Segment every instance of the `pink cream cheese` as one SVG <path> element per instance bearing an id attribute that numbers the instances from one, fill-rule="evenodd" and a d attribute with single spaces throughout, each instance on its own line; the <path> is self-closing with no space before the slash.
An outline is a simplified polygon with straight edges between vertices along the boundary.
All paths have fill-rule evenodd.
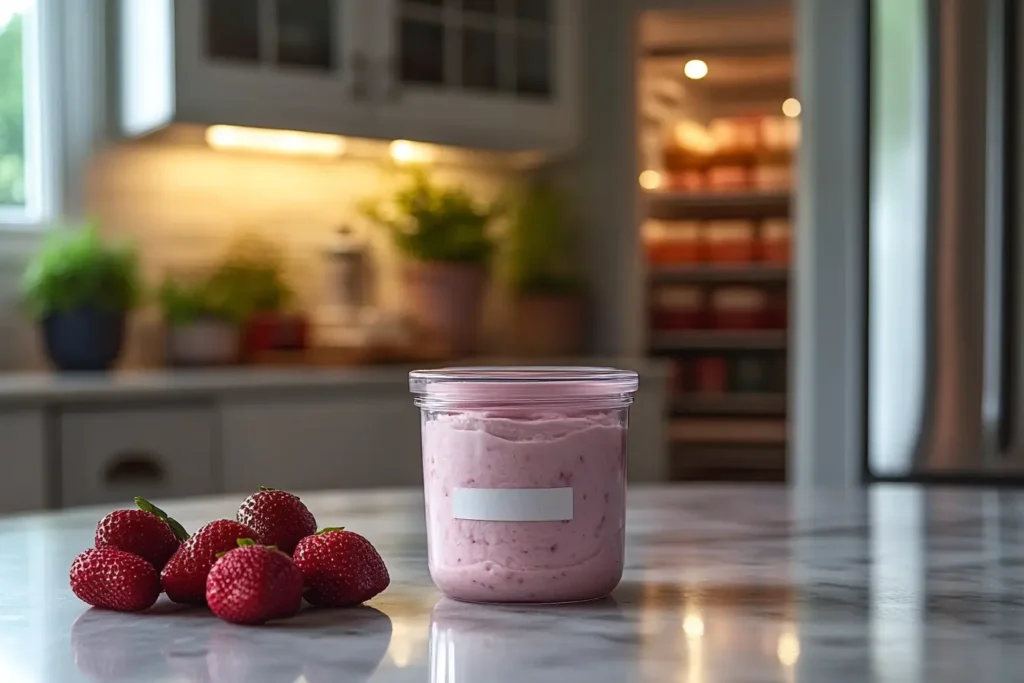
<path id="1" fill-rule="evenodd" d="M 600 598 L 611 592 L 620 580 L 623 568 L 626 453 L 626 407 L 590 410 L 500 410 L 423 413 L 423 450 L 430 570 L 437 587 L 451 598 L 478 602 L 565 602 Z M 541 519 L 521 522 L 523 517 Z"/>

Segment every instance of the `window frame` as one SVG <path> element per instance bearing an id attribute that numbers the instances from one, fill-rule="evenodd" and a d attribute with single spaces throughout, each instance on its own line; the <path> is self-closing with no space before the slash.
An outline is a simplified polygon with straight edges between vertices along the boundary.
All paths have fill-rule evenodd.
<path id="1" fill-rule="evenodd" d="M 24 32 L 26 63 L 39 72 L 34 77 L 25 79 L 25 116 L 35 124 L 26 124 L 26 209 L 0 209 L 0 252 L 31 250 L 49 227 L 60 221 L 81 219 L 84 208 L 84 166 L 97 149 L 104 136 L 106 90 L 103 76 L 105 59 L 103 32 L 105 17 L 105 0 L 34 0 L 33 12 L 28 13 Z"/>

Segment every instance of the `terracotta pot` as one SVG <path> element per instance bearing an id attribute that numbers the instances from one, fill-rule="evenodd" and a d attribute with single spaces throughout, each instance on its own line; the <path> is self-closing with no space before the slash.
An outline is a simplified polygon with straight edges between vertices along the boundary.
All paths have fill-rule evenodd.
<path id="1" fill-rule="evenodd" d="M 213 318 L 201 318 L 185 324 L 172 326 L 166 330 L 166 358 L 169 365 L 177 367 L 184 366 L 212 366 L 232 364 L 238 360 L 239 344 L 239 332 L 237 326 L 229 322 Z"/>
<path id="2" fill-rule="evenodd" d="M 582 341 L 583 308 L 581 298 L 573 295 L 541 296 L 535 295 L 521 295 L 515 299 L 515 336 L 517 343 L 517 353 L 529 356 L 557 357 L 574 355 L 580 352 Z"/>
<path id="3" fill-rule="evenodd" d="M 430 262 L 408 262 L 403 269 L 407 314 L 420 333 L 427 337 L 426 341 L 444 349 L 453 356 L 471 355 L 477 351 L 483 298 L 487 277 L 486 270 L 481 267 L 458 264 Z"/>

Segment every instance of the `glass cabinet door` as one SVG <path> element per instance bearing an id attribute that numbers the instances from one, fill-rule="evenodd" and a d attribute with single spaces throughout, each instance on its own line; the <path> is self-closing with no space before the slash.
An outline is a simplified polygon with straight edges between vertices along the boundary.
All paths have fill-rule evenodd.
<path id="1" fill-rule="evenodd" d="M 511 96 L 521 98 L 552 99 L 555 94 L 555 59 L 552 8 L 553 0 L 399 0 L 395 33 L 397 60 L 395 78 L 400 86 L 417 86 L 449 91 L 455 90 Z"/>
<path id="2" fill-rule="evenodd" d="M 328 72 L 341 69 L 341 47 L 336 13 L 341 11 L 342 0 L 204 0 L 203 9 L 205 28 L 205 54 L 211 61 L 260 66 L 277 66 L 311 71 Z"/>

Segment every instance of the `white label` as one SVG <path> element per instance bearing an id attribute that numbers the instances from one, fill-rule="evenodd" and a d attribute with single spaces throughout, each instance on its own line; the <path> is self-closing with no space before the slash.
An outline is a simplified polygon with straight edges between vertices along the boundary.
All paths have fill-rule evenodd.
<path id="1" fill-rule="evenodd" d="M 573 487 L 543 489 L 501 489 L 457 488 L 453 490 L 453 517 L 457 519 L 484 521 L 529 522 L 552 521 L 564 521 L 573 519 Z"/>

